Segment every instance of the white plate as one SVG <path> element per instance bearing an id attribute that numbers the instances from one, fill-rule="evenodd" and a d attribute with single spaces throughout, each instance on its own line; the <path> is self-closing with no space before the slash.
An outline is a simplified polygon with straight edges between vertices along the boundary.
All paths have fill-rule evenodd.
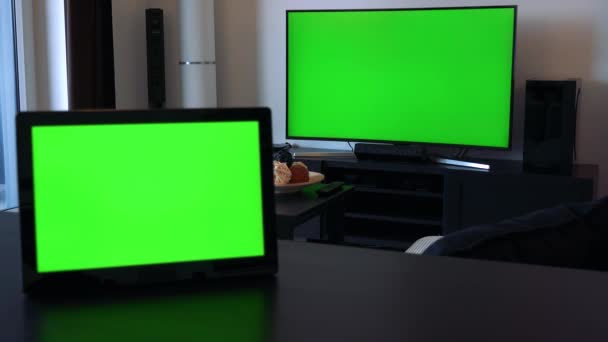
<path id="1" fill-rule="evenodd" d="M 303 188 L 310 185 L 322 182 L 325 177 L 323 174 L 311 171 L 309 171 L 309 182 L 280 185 L 275 185 L 275 194 L 282 194 L 298 192 Z"/>

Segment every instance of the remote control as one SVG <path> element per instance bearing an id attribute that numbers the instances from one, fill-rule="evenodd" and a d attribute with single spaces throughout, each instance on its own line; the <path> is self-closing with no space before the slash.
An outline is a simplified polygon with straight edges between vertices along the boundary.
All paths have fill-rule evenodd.
<path id="1" fill-rule="evenodd" d="M 335 181 L 326 185 L 317 191 L 317 193 L 320 197 L 324 197 L 329 196 L 338 192 L 342 189 L 342 185 L 344 185 L 344 182 L 339 181 Z"/>

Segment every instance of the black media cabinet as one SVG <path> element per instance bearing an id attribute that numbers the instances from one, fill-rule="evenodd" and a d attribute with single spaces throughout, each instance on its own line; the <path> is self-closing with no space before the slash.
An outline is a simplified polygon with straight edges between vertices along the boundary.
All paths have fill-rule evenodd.
<path id="1" fill-rule="evenodd" d="M 347 241 L 382 247 L 403 248 L 422 236 L 433 235 L 442 235 L 477 224 L 490 223 L 568 202 L 588 201 L 594 198 L 598 169 L 596 165 L 576 165 L 572 176 L 525 173 L 521 162 L 500 160 L 488 161 L 492 166 L 491 171 L 486 171 L 428 163 L 358 160 L 354 158 L 328 158 L 298 158 L 308 165 L 311 170 L 321 172 L 325 175 L 328 182 L 338 180 L 354 185 L 354 194 L 350 196 L 345 212 L 345 232 Z"/>

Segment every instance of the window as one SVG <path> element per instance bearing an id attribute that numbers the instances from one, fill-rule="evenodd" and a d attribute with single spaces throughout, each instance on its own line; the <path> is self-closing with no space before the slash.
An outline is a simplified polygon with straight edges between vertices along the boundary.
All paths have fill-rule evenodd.
<path id="1" fill-rule="evenodd" d="M 14 10 L 13 1 L 0 1 L 0 210 L 10 207 L 17 206 L 17 189 L 15 137 L 15 117 L 18 110 L 17 97 L 17 89 L 15 59 L 14 18 Z"/>

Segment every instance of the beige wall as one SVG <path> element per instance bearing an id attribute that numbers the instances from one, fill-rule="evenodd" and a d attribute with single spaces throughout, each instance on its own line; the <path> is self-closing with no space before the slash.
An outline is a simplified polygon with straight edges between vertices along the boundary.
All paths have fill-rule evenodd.
<path id="1" fill-rule="evenodd" d="M 216 19 L 216 49 L 218 106 L 247 106 L 258 105 L 260 101 L 259 86 L 259 50 L 258 37 L 259 27 L 256 0 L 215 0 Z"/>
<path id="2" fill-rule="evenodd" d="M 517 0 L 508 2 L 519 5 L 516 65 L 516 79 L 513 152 L 478 152 L 473 154 L 499 158 L 520 159 L 522 151 L 524 88 L 526 79 L 535 78 L 544 79 L 583 78 L 583 89 L 577 131 L 578 162 L 599 164 L 601 168 L 600 194 L 608 195 L 608 152 L 604 152 L 608 127 L 608 115 L 605 108 L 608 103 L 608 19 L 608 0 Z M 417 0 L 216 0 L 216 45 L 218 102 L 219 106 L 238 106 L 261 105 L 269 106 L 273 112 L 273 138 L 275 142 L 285 142 L 285 10 L 313 8 L 371 8 L 489 5 L 502 5 L 506 2 L 493 0 L 479 1 Z M 124 106 L 145 105 L 145 41 L 143 37 L 144 20 L 135 13 L 134 7 L 145 5 L 153 0 L 115 0 L 115 52 L 117 80 L 117 103 Z M 299 141 L 300 145 L 347 149 L 346 143 Z M 175 0 L 156 0 L 154 5 L 169 9 L 175 7 Z M 116 13 L 126 9 L 130 14 Z M 167 43 L 168 55 L 172 53 Z M 177 91 L 177 81 L 172 88 Z M 168 10 L 165 15 L 176 11 Z M 167 17 L 169 23 L 174 19 Z"/>

